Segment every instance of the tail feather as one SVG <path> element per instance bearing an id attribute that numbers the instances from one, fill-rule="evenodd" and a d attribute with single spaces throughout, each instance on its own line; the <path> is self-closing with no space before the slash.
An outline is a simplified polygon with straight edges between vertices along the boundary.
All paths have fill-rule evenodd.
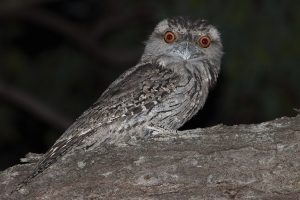
<path id="1" fill-rule="evenodd" d="M 45 153 L 43 157 L 38 161 L 35 168 L 32 173 L 21 182 L 18 184 L 15 191 L 21 191 L 36 177 L 42 173 L 50 166 L 56 162 L 57 160 L 63 156 L 70 150 L 74 147 L 79 145 L 82 144 L 82 141 L 93 133 L 93 131 L 89 131 L 89 132 L 79 135 L 74 135 L 73 137 L 67 138 L 63 140 L 59 140 L 51 147 L 49 151 Z"/>

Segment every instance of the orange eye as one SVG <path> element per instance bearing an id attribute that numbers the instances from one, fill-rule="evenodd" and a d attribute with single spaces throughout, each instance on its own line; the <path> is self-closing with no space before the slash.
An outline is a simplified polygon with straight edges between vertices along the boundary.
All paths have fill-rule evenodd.
<path id="1" fill-rule="evenodd" d="M 206 48 L 210 46 L 211 41 L 210 37 L 206 36 L 201 36 L 199 39 L 198 44 L 199 42 L 199 44 L 202 48 Z"/>
<path id="2" fill-rule="evenodd" d="M 164 39 L 166 43 L 171 43 L 175 41 L 176 39 L 176 37 L 174 33 L 170 31 L 167 31 L 164 36 Z"/>

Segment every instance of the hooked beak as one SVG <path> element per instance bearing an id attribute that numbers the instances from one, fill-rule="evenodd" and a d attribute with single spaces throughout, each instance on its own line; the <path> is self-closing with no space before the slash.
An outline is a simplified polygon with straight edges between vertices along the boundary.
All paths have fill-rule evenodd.
<path id="1" fill-rule="evenodd" d="M 195 55 L 197 51 L 194 45 L 189 42 L 183 42 L 179 44 L 178 45 L 174 52 L 175 55 L 178 56 L 184 60 L 188 60 L 192 58 L 195 58 Z"/>

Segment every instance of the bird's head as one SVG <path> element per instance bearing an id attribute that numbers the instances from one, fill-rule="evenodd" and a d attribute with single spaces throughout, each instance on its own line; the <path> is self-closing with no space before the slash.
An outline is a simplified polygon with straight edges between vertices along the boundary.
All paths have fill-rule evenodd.
<path id="1" fill-rule="evenodd" d="M 147 62 L 153 62 L 158 61 L 163 65 L 172 62 L 192 62 L 196 63 L 200 61 L 208 61 L 219 68 L 223 52 L 222 49 L 222 45 L 220 35 L 218 31 L 214 26 L 209 24 L 206 20 L 199 19 L 195 20 L 185 17 L 173 17 L 175 18 L 165 19 L 158 23 L 146 44 L 144 53 L 142 57 L 142 61 Z"/>

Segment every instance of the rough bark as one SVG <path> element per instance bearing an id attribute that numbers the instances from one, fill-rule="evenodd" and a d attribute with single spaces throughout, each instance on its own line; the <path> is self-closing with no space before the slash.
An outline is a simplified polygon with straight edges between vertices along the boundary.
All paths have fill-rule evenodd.
<path id="1" fill-rule="evenodd" d="M 259 124 L 230 126 L 218 125 L 210 128 L 190 130 L 171 134 L 167 133 L 143 139 L 128 138 L 127 142 L 113 146 L 106 145 L 89 151 L 77 150 L 67 155 L 31 182 L 23 193 L 15 193 L 11 195 L 10 191 L 35 167 L 33 163 L 14 166 L 0 173 L 0 189 L 1 199 L 72 199 L 146 199 L 150 200 L 163 199 L 217 199 L 221 200 L 232 199 L 294 199 L 300 199 L 300 115 L 292 118 L 285 117 L 268 122 Z"/>

